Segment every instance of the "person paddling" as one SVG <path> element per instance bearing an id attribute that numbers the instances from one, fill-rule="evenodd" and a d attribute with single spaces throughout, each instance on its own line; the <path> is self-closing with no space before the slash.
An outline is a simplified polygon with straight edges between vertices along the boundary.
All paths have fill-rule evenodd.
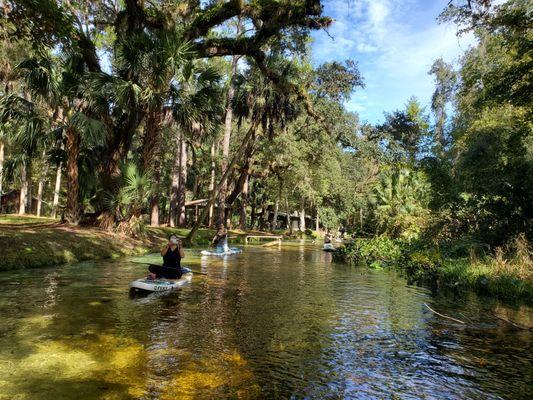
<path id="1" fill-rule="evenodd" d="M 185 254 L 180 239 L 175 235 L 173 234 L 169 236 L 169 241 L 166 247 L 161 250 L 161 254 L 163 258 L 163 266 L 155 265 L 150 265 L 149 268 L 150 274 L 148 275 L 148 279 L 156 279 L 160 278 L 173 279 L 177 279 L 181 278 L 183 272 L 181 266 L 181 259 L 185 257 Z"/>
<path id="2" fill-rule="evenodd" d="M 212 244 L 217 247 L 216 248 L 218 253 L 227 252 L 229 249 L 227 242 L 227 231 L 224 226 L 223 224 L 220 224 L 218 229 L 215 235 L 212 240 Z"/>

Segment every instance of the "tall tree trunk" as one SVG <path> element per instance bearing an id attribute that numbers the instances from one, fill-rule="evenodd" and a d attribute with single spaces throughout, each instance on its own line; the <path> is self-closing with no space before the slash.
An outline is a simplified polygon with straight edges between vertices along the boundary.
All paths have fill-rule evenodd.
<path id="1" fill-rule="evenodd" d="M 45 179 L 41 178 L 38 183 L 37 206 L 36 213 L 36 214 L 39 218 L 41 216 L 42 202 L 42 197 L 44 185 L 44 180 Z"/>
<path id="2" fill-rule="evenodd" d="M 279 210 L 279 205 L 281 200 L 282 186 L 282 181 L 278 179 L 278 189 L 274 210 L 274 215 L 271 229 L 273 230 L 277 229 L 277 225 Z"/>
<path id="3" fill-rule="evenodd" d="M 230 173 L 233 169 L 237 161 L 237 159 L 241 157 L 249 142 L 254 135 L 257 124 L 255 121 L 253 121 L 247 133 L 243 139 L 240 145 L 232 159 L 227 169 L 214 189 L 203 211 L 198 220 L 193 226 L 186 239 L 187 242 L 192 242 L 199 228 L 201 222 L 204 221 L 209 211 L 209 207 L 213 204 L 217 197 L 221 189 L 223 184 L 225 184 Z"/>
<path id="4" fill-rule="evenodd" d="M 317 207 L 316 214 L 316 230 L 318 234 L 320 231 L 320 225 L 319 212 Z"/>
<path id="5" fill-rule="evenodd" d="M 256 219 L 256 206 L 255 202 L 252 202 L 251 208 L 250 221 L 250 229 L 252 229 L 253 230 L 255 225 Z"/>
<path id="6" fill-rule="evenodd" d="M 300 204 L 300 227 L 299 225 L 300 231 L 304 232 L 306 230 L 305 213 L 305 201 L 302 196 Z"/>
<path id="7" fill-rule="evenodd" d="M 274 209 L 273 222 L 272 220 L 271 229 L 272 231 L 276 229 L 277 227 L 277 222 L 279 210 L 279 197 L 278 197 L 275 202 Z"/>
<path id="8" fill-rule="evenodd" d="M 178 203 L 179 179 L 180 158 L 181 148 L 179 144 L 180 141 L 178 137 L 176 141 L 177 142 L 172 169 L 171 176 L 171 189 L 170 202 L 169 219 L 169 223 L 172 228 L 176 226 Z"/>
<path id="9" fill-rule="evenodd" d="M 21 183 L 22 183 L 20 191 L 19 206 L 19 215 L 23 215 L 26 214 L 27 200 L 28 185 L 27 174 L 27 166 L 26 161 L 23 161 L 21 168 Z"/>
<path id="10" fill-rule="evenodd" d="M 36 215 L 39 217 L 41 216 L 42 202 L 42 198 L 45 180 L 46 176 L 48 172 L 48 163 L 46 163 L 45 159 L 46 153 L 46 149 L 43 149 L 42 158 L 44 162 L 44 167 L 39 176 L 38 186 L 37 201 Z"/>
<path id="11" fill-rule="evenodd" d="M 209 193 L 212 193 L 214 189 L 215 185 L 216 171 L 216 163 L 215 159 L 216 153 L 215 143 L 213 143 L 211 147 L 211 172 L 209 188 Z M 209 205 L 209 219 L 208 226 L 211 227 L 213 226 L 214 220 L 213 222 L 214 216 L 214 204 Z"/>
<path id="12" fill-rule="evenodd" d="M 155 192 L 152 196 L 150 203 L 150 226 L 159 226 L 160 217 L 159 212 L 159 192 L 161 172 L 161 164 L 158 156 L 154 161 L 154 170 L 153 172 Z"/>
<path id="13" fill-rule="evenodd" d="M 4 155 L 4 144 L 1 140 L 0 143 L 0 213 L 2 213 L 2 201 L 1 201 L 3 193 L 3 175 Z"/>
<path id="14" fill-rule="evenodd" d="M 32 181 L 33 177 L 32 172 L 32 162 L 31 158 L 29 158 L 27 164 L 26 178 L 27 182 L 26 205 L 26 212 L 29 214 L 33 214 L 34 211 L 32 206 L 33 190 Z"/>
<path id="15" fill-rule="evenodd" d="M 234 79 L 237 69 L 238 56 L 234 55 L 232 58 L 232 64 L 229 89 L 228 87 L 226 108 L 223 140 L 222 149 L 222 156 L 221 173 L 223 174 L 227 171 L 228 167 L 229 154 L 233 117 L 233 108 L 232 104 L 235 93 Z M 223 185 L 219 193 L 219 206 L 217 210 L 217 224 L 220 225 L 225 223 L 225 209 L 227 186 L 227 180 Z"/>
<path id="16" fill-rule="evenodd" d="M 163 116 L 160 109 L 156 109 L 147 114 L 146 119 L 142 146 L 141 150 L 140 165 L 144 172 L 151 171 L 153 174 L 155 191 L 150 200 L 150 226 L 159 226 L 159 194 L 160 172 L 161 166 L 159 157 L 162 129 Z"/>
<path id="17" fill-rule="evenodd" d="M 289 204 L 288 198 L 287 198 L 285 203 L 286 209 L 286 222 L 287 228 L 289 231 L 291 235 L 293 232 L 291 220 Z"/>
<path id="18" fill-rule="evenodd" d="M 79 195 L 79 171 L 78 167 L 79 147 L 79 136 L 75 130 L 68 128 L 66 132 L 67 167 L 67 198 L 65 214 L 65 218 L 68 223 L 74 225 L 79 224 L 80 218 Z"/>
<path id="19" fill-rule="evenodd" d="M 260 216 L 259 226 L 261 231 L 265 231 L 266 229 L 265 230 L 268 220 L 268 206 L 264 203 L 262 203 L 261 208 L 261 218 Z"/>
<path id="20" fill-rule="evenodd" d="M 180 152 L 179 175 L 179 180 L 178 203 L 178 224 L 181 228 L 186 226 L 186 211 L 185 207 L 186 197 L 187 167 L 187 143 L 185 139 L 184 135 L 181 135 L 180 144 Z"/>
<path id="21" fill-rule="evenodd" d="M 62 170 L 62 163 L 61 161 L 58 165 L 56 173 L 56 177 L 54 191 L 54 195 L 52 205 L 52 218 L 56 218 L 59 202 L 59 197 L 61 184 Z"/>
<path id="22" fill-rule="evenodd" d="M 241 196 L 241 202 L 240 213 L 239 226 L 241 230 L 246 230 L 247 213 L 248 199 L 249 176 L 247 176 L 244 183 Z"/>

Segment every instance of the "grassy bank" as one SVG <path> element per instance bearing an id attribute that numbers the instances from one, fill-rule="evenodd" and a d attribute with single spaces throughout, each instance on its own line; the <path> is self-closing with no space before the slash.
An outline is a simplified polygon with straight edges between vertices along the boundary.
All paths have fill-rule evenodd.
<path id="1" fill-rule="evenodd" d="M 11 216 L 0 216 L 0 271 L 27 268 L 35 268 L 82 261 L 124 257 L 125 256 L 139 255 L 158 250 L 164 243 L 172 232 L 184 238 L 188 233 L 189 229 L 161 228 L 147 228 L 146 234 L 143 239 L 137 239 L 93 228 L 71 227 L 58 224 L 53 220 Z M 196 240 L 197 244 L 205 245 L 209 243 L 215 230 L 201 229 Z M 239 236 L 245 233 L 240 231 L 231 231 L 230 235 L 237 241 Z"/>
<path id="2" fill-rule="evenodd" d="M 441 290 L 452 290 L 458 292 L 469 290 L 473 290 L 478 293 L 511 301 L 524 301 L 528 303 L 533 303 L 533 252 L 531 246 L 523 239 L 518 239 L 506 249 L 497 249 L 492 253 L 481 256 L 457 257 L 450 257 L 447 253 L 445 248 L 432 248 L 410 245 L 382 236 L 370 239 L 357 239 L 351 244 L 342 248 L 336 255 L 336 259 L 364 265 L 373 268 L 395 267 L 399 269 L 407 278 L 410 283 L 426 284 Z"/>

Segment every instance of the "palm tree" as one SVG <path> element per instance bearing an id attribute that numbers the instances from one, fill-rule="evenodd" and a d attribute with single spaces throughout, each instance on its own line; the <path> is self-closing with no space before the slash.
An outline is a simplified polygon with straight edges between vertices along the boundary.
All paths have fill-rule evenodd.
<path id="1" fill-rule="evenodd" d="M 213 66 L 203 63 L 188 61 L 180 70 L 173 80 L 171 91 L 170 105 L 174 121 L 177 127 L 176 144 L 177 150 L 175 154 L 172 181 L 170 211 L 170 222 L 173 227 L 177 216 L 179 226 L 185 226 L 185 210 L 187 167 L 187 151 L 188 143 L 212 135 L 220 121 L 222 110 L 221 101 L 220 74 Z"/>
<path id="2" fill-rule="evenodd" d="M 246 118 L 249 122 L 248 129 L 228 166 L 215 186 L 201 215 L 190 231 L 187 240 L 192 242 L 201 222 L 205 220 L 211 206 L 219 195 L 221 190 L 226 183 L 236 164 L 250 144 L 255 140 L 257 127 L 261 127 L 263 135 L 267 138 L 273 138 L 277 127 L 284 127 L 287 122 L 297 116 L 299 109 L 294 100 L 294 93 L 280 90 L 256 68 L 251 67 L 247 73 L 240 78 L 243 82 L 236 83 L 237 88 L 234 100 L 234 109 L 241 122 Z M 288 61 L 276 56 L 272 57 L 265 61 L 268 68 L 275 68 L 288 82 L 298 76 L 295 66 Z"/>
<path id="3" fill-rule="evenodd" d="M 14 145 L 19 151 L 20 157 L 16 160 L 20 167 L 21 183 L 19 211 L 19 215 L 25 215 L 28 210 L 31 214 L 32 196 L 32 162 L 36 152 L 43 138 L 42 133 L 45 123 L 45 119 L 37 105 L 24 97 L 13 93 L 3 98 L 0 104 L 0 122 L 5 124 L 11 119 L 9 134 L 10 138 Z"/>
<path id="4" fill-rule="evenodd" d="M 67 174 L 67 199 L 65 213 L 65 219 L 68 223 L 76 225 L 80 222 L 80 196 L 79 161 L 81 147 L 86 144 L 103 141 L 106 132 L 102 123 L 86 114 L 91 108 L 84 97 L 84 91 L 86 68 L 80 56 L 75 52 L 62 59 L 43 56 L 26 60 L 17 67 L 28 89 L 35 98 L 46 104 L 48 108 L 54 116 L 54 129 L 62 133 L 67 156 L 66 168 Z"/>
<path id="5" fill-rule="evenodd" d="M 265 138 L 269 141 L 273 138 L 277 127 L 284 129 L 287 123 L 298 115 L 300 109 L 296 106 L 291 94 L 280 90 L 256 68 L 250 68 L 247 73 L 237 76 L 235 80 L 236 90 L 233 107 L 236 115 L 241 123 L 244 119 L 248 119 L 261 128 Z M 244 228 L 246 217 L 246 210 L 248 203 L 247 192 L 248 190 L 251 160 L 257 149 L 255 148 L 256 136 L 255 131 L 245 153 L 241 168 L 241 172 L 233 193 L 228 197 L 228 204 L 232 203 L 241 194 L 240 226 Z M 294 65 L 279 57 L 274 56 L 267 61 L 267 68 L 278 70 L 287 82 L 295 83 L 298 79 L 298 72 Z M 219 202 L 221 203 L 225 198 L 219 197 Z"/>
<path id="6" fill-rule="evenodd" d="M 138 236 L 143 235 L 143 225 L 141 215 L 143 209 L 147 206 L 148 202 L 152 195 L 153 186 L 150 174 L 140 170 L 134 162 L 129 162 L 121 166 L 121 176 L 114 181 L 114 190 L 106 192 L 104 196 L 106 210 L 112 214 L 117 223 L 116 230 L 121 232 Z"/>
<path id="7" fill-rule="evenodd" d="M 419 217 L 423 217 L 427 209 L 428 193 L 428 185 L 423 175 L 415 171 L 402 167 L 383 172 L 378 183 L 374 189 L 374 195 L 373 199 L 378 227 L 382 233 L 386 233 L 396 237 L 411 233 Z"/>

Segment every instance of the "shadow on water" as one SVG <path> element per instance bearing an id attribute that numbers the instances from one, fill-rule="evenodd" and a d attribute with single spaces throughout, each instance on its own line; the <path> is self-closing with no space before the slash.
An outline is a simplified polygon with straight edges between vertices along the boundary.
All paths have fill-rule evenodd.
<path id="1" fill-rule="evenodd" d="M 517 330 L 493 317 L 500 304 L 473 296 L 459 300 L 431 295 L 426 289 L 409 286 L 392 271 L 377 271 L 331 263 L 331 255 L 301 241 L 278 248 L 249 247 L 239 256 L 223 258 L 199 257 L 199 251 L 190 251 L 186 264 L 209 275 L 197 275 L 190 284 L 175 292 L 129 298 L 128 282 L 145 274 L 145 266 L 125 261 L 86 263 L 44 270 L 28 270 L 0 274 L 2 323 L 0 327 L 0 399 L 112 399 L 299 398 L 336 399 L 340 398 L 467 399 L 527 398 L 533 388 L 531 333 Z M 424 303 L 441 312 L 467 321 L 465 326 L 439 317 L 425 308 Z M 516 312 L 530 319 L 531 310 L 523 306 Z"/>

